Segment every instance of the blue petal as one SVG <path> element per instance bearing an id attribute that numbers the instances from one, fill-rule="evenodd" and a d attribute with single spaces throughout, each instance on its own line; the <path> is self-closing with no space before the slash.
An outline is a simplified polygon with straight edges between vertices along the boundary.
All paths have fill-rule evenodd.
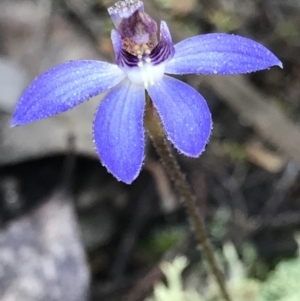
<path id="1" fill-rule="evenodd" d="M 111 39 L 115 54 L 115 56 L 117 64 L 118 64 L 119 59 L 122 49 L 122 40 L 117 30 L 113 29 L 111 32 Z"/>
<path id="2" fill-rule="evenodd" d="M 166 22 L 165 21 L 161 21 L 160 28 L 160 39 L 162 39 L 166 40 L 169 44 L 173 46 L 172 38 L 168 27 Z"/>
<path id="3" fill-rule="evenodd" d="M 211 133 L 212 123 L 210 112 L 205 100 L 197 91 L 188 85 L 178 80 L 168 76 L 164 76 L 162 80 L 149 88 L 148 87 L 148 92 L 159 114 L 168 137 L 177 149 L 184 154 L 188 156 L 195 157 L 199 156 L 203 151 L 207 143 Z"/>
<path id="4" fill-rule="evenodd" d="M 95 146 L 102 163 L 117 179 L 129 184 L 137 177 L 141 169 L 144 155 L 144 139 L 143 120 L 145 101 L 145 93 L 144 88 L 133 85 L 129 80 L 125 80 L 111 90 L 105 97 L 101 103 L 96 114 L 94 124 L 94 140 Z"/>
<path id="5" fill-rule="evenodd" d="M 156 65 L 157 65 L 163 62 L 168 61 L 174 56 L 175 51 L 171 36 L 167 25 L 166 22 L 162 21 L 160 27 L 160 40 L 159 42 L 151 52 L 149 56 L 151 60 L 151 64 Z"/>
<path id="6" fill-rule="evenodd" d="M 100 61 L 86 60 L 80 60 L 76 61 L 72 61 L 62 64 L 51 69 L 36 78 L 23 94 L 17 104 L 12 121 L 12 126 L 22 125 L 48 117 L 68 110 L 88 99 L 109 89 L 119 83 L 126 76 L 122 70 L 115 65 Z"/>
<path id="7" fill-rule="evenodd" d="M 116 61 L 117 65 L 121 68 L 126 72 L 127 68 L 137 67 L 139 62 L 139 61 L 138 57 L 122 49 L 122 39 L 120 35 L 117 30 L 112 30 L 111 32 L 111 36 L 112 44 L 114 49 Z"/>
<path id="8" fill-rule="evenodd" d="M 228 74 L 235 74 L 246 73 L 266 69 L 276 65 L 282 67 L 282 63 L 275 55 L 262 45 L 252 40 L 235 35 L 225 34 L 218 34 L 216 33 L 197 36 L 189 38 L 175 45 L 175 54 L 172 60 L 170 60 L 166 66 L 166 73 L 175 74 L 188 74 L 192 73 L 201 74 L 217 74 L 221 75 Z"/>

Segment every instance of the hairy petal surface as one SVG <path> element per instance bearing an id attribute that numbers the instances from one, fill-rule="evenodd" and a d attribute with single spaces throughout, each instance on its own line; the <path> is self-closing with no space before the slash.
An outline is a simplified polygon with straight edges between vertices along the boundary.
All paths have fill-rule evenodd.
<path id="1" fill-rule="evenodd" d="M 247 73 L 269 68 L 276 65 L 282 67 L 282 63 L 275 55 L 262 45 L 250 39 L 239 36 L 229 34 L 215 33 L 196 36 L 186 39 L 175 45 L 175 54 L 172 60 L 170 60 L 166 66 L 166 73 L 175 74 L 188 74 L 192 73 L 201 74 L 217 74 L 221 75 Z"/>
<path id="2" fill-rule="evenodd" d="M 184 154 L 188 156 L 195 157 L 199 156 L 203 151 L 211 133 L 212 123 L 210 112 L 205 100 L 197 91 L 188 85 L 178 80 L 168 76 L 164 76 L 162 80 L 149 88 L 148 87 L 148 92 L 161 118 L 163 125 L 168 137 L 177 149 Z"/>
<path id="3" fill-rule="evenodd" d="M 145 93 L 144 88 L 133 85 L 130 81 L 126 79 L 110 91 L 105 97 L 101 103 L 96 114 L 94 124 L 94 141 L 96 149 L 103 164 L 117 179 L 129 184 L 137 177 L 141 169 L 144 156 L 144 137 L 143 120 L 145 101 Z"/>
<path id="4" fill-rule="evenodd" d="M 68 110 L 76 106 L 86 100 L 111 88 L 116 85 L 126 77 L 125 73 L 115 65 L 104 62 L 91 60 L 78 60 L 68 62 L 57 66 L 49 70 L 36 78 L 23 94 L 17 104 L 12 121 L 12 126 L 18 125 L 22 125 L 48 117 Z"/>

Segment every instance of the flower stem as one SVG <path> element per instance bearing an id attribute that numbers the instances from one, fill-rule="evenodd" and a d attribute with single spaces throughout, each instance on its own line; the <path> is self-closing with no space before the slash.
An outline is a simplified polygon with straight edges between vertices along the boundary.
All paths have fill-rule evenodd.
<path id="1" fill-rule="evenodd" d="M 181 197 L 191 220 L 191 222 L 194 228 L 195 234 L 202 248 L 205 257 L 211 270 L 217 281 L 223 299 L 227 301 L 232 301 L 227 291 L 224 277 L 217 264 L 212 247 L 206 234 L 204 222 L 198 212 L 195 202 L 195 198 L 190 187 L 181 171 L 178 163 L 172 152 L 170 145 L 167 140 L 159 117 L 155 109 L 149 96 L 147 96 L 146 112 L 145 117 L 145 122 L 146 128 L 159 156 L 160 156 L 167 172 L 173 181 L 177 190 Z"/>

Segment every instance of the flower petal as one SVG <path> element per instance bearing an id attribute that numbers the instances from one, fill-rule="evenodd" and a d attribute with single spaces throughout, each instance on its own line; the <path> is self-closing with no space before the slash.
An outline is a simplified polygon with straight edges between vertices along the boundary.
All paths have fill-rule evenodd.
<path id="1" fill-rule="evenodd" d="M 76 61 L 71 61 L 57 66 L 49 70 L 36 78 L 23 94 L 17 104 L 12 121 L 12 126 L 22 125 L 48 117 L 68 110 L 88 99 L 109 89 L 119 83 L 126 76 L 124 72 L 115 65 L 100 61 L 86 60 L 80 60 Z"/>
<path id="2" fill-rule="evenodd" d="M 113 29 L 111 32 L 111 39 L 115 54 L 115 56 L 117 64 L 122 50 L 122 40 L 117 30 Z"/>
<path id="3" fill-rule="evenodd" d="M 172 38 L 168 27 L 166 22 L 165 21 L 161 21 L 160 28 L 160 39 L 162 39 L 166 40 L 169 44 L 173 46 Z"/>
<path id="4" fill-rule="evenodd" d="M 192 73 L 203 74 L 220 74 L 218 75 L 246 73 L 266 69 L 276 65 L 282 67 L 282 64 L 275 55 L 262 45 L 249 39 L 234 35 L 228 34 L 220 34 L 216 33 L 197 36 L 189 38 L 175 45 L 175 54 L 172 60 L 170 60 L 166 67 L 166 73 L 175 74 L 188 74 Z"/>
<path id="5" fill-rule="evenodd" d="M 168 76 L 164 76 L 162 80 L 153 86 L 148 88 L 148 92 L 159 114 L 168 137 L 177 149 L 187 156 L 196 157 L 200 155 L 203 151 L 211 133 L 212 123 L 210 112 L 205 100 L 197 91 L 188 85 L 178 80 Z"/>
<path id="6" fill-rule="evenodd" d="M 166 23 L 167 22 L 162 21 L 160 27 L 160 40 L 159 42 L 151 52 L 149 56 L 152 65 L 157 65 L 163 62 L 169 61 L 174 55 L 175 51 L 169 29 Z"/>
<path id="7" fill-rule="evenodd" d="M 111 33 L 111 38 L 115 54 L 116 60 L 117 65 L 121 68 L 126 72 L 126 68 L 128 67 L 130 68 L 139 66 L 138 65 L 139 61 L 138 57 L 122 49 L 122 40 L 120 35 L 117 30 L 112 30 Z"/>
<path id="8" fill-rule="evenodd" d="M 149 55 L 151 61 L 151 65 L 155 66 L 168 61 L 172 58 L 175 52 L 170 33 L 167 24 L 162 20 L 160 28 L 160 40 L 158 44 L 154 48 Z M 138 67 L 141 62 L 139 58 L 123 49 L 122 48 L 122 40 L 120 34 L 116 30 L 112 30 L 111 34 L 111 38 L 116 58 L 116 61 L 119 67 L 126 72 L 130 72 L 131 68 Z"/>
<path id="9" fill-rule="evenodd" d="M 137 177 L 141 169 L 144 155 L 144 139 L 143 120 L 145 101 L 145 93 L 144 89 L 132 84 L 129 80 L 125 80 L 111 90 L 105 97 L 101 103 L 96 114 L 94 124 L 94 140 L 95 146 L 103 165 L 119 180 L 129 184 Z"/>

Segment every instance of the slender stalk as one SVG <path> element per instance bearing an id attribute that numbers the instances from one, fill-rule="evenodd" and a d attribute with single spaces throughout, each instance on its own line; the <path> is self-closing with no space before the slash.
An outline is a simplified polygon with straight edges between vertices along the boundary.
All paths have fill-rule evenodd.
<path id="1" fill-rule="evenodd" d="M 204 222 L 198 212 L 195 202 L 195 198 L 189 185 L 180 169 L 178 163 L 172 153 L 171 147 L 167 140 L 159 117 L 154 107 L 151 100 L 148 95 L 147 99 L 145 119 L 145 124 L 149 135 L 154 144 L 157 152 L 161 158 L 167 172 L 173 181 L 177 190 L 181 197 L 189 215 L 197 238 L 203 250 L 203 253 L 214 276 L 219 286 L 222 298 L 227 301 L 232 301 L 227 291 L 223 275 L 219 268 L 215 258 L 213 250 L 206 234 Z"/>

